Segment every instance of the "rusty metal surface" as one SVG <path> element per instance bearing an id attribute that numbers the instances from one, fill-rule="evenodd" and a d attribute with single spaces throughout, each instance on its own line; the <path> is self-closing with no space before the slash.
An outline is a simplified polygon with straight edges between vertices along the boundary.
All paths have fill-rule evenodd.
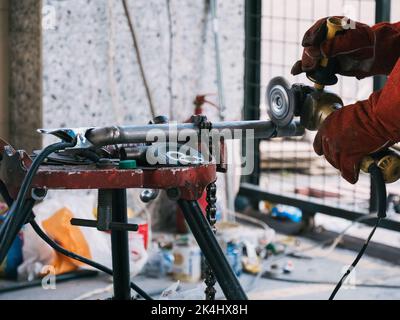
<path id="1" fill-rule="evenodd" d="M 94 164 L 86 165 L 42 165 L 38 171 L 32 183 L 32 187 L 36 188 L 57 189 L 103 189 L 136 188 L 167 189 L 175 188 L 179 189 L 182 199 L 187 200 L 196 200 L 201 197 L 204 190 L 208 184 L 216 180 L 216 165 L 213 163 L 193 166 L 159 167 L 139 167 L 135 169 L 99 168 Z M 7 142 L 0 140 L 0 152 L 2 156 L 0 167 L 0 179 L 6 186 L 12 197 L 16 196 L 23 179 L 32 161 L 25 151 L 15 151 Z"/>
<path id="2" fill-rule="evenodd" d="M 200 198 L 205 188 L 208 184 L 216 179 L 216 168 L 215 164 L 207 164 L 209 165 L 178 167 L 168 167 L 127 169 L 99 169 L 95 165 L 79 166 L 43 166 L 38 172 L 33 181 L 33 187 L 52 189 L 107 189 L 130 188 L 142 188 L 163 189 L 178 188 L 181 193 L 181 198 L 188 200 L 194 200 Z"/>

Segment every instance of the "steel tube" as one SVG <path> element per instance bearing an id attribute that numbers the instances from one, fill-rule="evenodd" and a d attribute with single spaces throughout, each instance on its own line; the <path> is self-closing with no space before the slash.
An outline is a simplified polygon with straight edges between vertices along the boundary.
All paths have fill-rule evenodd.
<path id="1" fill-rule="evenodd" d="M 389 22 L 391 17 L 391 0 L 376 0 L 375 11 L 375 23 L 385 22 Z M 371 176 L 370 185 L 370 202 L 369 200 L 370 209 L 369 207 L 370 212 L 376 211 L 377 207 L 377 202 L 376 195 L 373 191 L 375 188 L 375 182 Z M 383 75 L 376 75 L 373 79 L 373 88 L 375 92 L 383 88 L 386 82 L 387 76 Z"/>
<path id="2" fill-rule="evenodd" d="M 237 278 L 228 262 L 209 225 L 201 210 L 197 201 L 178 200 L 178 203 L 191 230 L 208 263 L 209 263 L 225 296 L 229 300 L 247 300 L 247 297 Z"/>
<path id="3" fill-rule="evenodd" d="M 261 57 L 262 19 L 263 5 L 262 0 L 244 0 L 245 10 L 245 17 L 244 21 L 245 33 L 244 86 L 244 99 L 243 114 L 244 120 L 255 120 L 260 119 L 260 105 L 261 99 L 260 95 L 261 81 Z M 259 141 L 255 141 L 253 150 L 251 152 L 248 156 L 254 159 L 254 168 L 253 173 L 242 177 L 242 181 L 259 185 L 260 163 L 260 152 Z M 243 142 L 243 150 L 246 150 L 245 139 Z"/>
<path id="4" fill-rule="evenodd" d="M 113 275 L 114 299 L 119 300 L 131 300 L 130 287 L 129 249 L 128 244 L 128 231 L 124 230 L 112 230 L 111 233 L 112 255 Z M 127 223 L 127 206 L 126 189 L 114 189 L 112 197 L 112 221 L 119 223 Z"/>
<path id="5" fill-rule="evenodd" d="M 376 3 L 375 8 L 375 23 L 386 22 L 390 22 L 391 18 L 391 0 L 376 0 L 375 3 Z M 374 91 L 377 91 L 383 88 L 387 78 L 387 76 L 383 75 L 376 75 L 378 76 L 374 76 L 374 81 L 373 85 L 374 87 Z"/>
<path id="6" fill-rule="evenodd" d="M 151 124 L 139 126 L 116 126 L 92 128 L 86 133 L 86 137 L 95 147 L 99 147 L 108 145 L 151 142 L 157 140 L 156 136 L 162 136 L 164 139 L 169 140 L 175 137 L 183 142 L 188 135 L 199 135 L 201 130 L 193 123 L 183 123 L 181 124 Z M 259 139 L 266 139 L 274 137 L 293 136 L 299 136 L 304 134 L 304 128 L 297 122 L 293 122 L 284 128 L 278 128 L 270 121 L 265 121 L 255 120 L 253 121 L 235 121 L 217 122 L 213 123 L 212 128 L 221 134 L 226 133 L 230 133 L 231 137 L 235 138 L 234 134 L 236 130 L 241 130 L 244 138 L 246 134 L 246 130 L 253 130 L 254 138 Z"/>
<path id="7" fill-rule="evenodd" d="M 267 200 L 273 203 L 279 203 L 297 207 L 305 211 L 311 211 L 345 219 L 351 221 L 353 221 L 367 214 L 367 213 L 360 211 L 356 211 L 351 206 L 343 207 L 335 207 L 334 205 L 330 205 L 316 199 L 312 200 L 305 198 L 297 198 L 292 195 L 286 195 L 270 192 L 258 186 L 247 183 L 242 183 L 239 190 L 239 195 L 252 198 L 258 201 Z M 399 232 L 400 230 L 400 222 L 390 219 L 383 219 L 379 228 L 382 228 Z M 376 221 L 376 217 L 370 219 L 359 222 L 370 226 L 373 226 Z"/>

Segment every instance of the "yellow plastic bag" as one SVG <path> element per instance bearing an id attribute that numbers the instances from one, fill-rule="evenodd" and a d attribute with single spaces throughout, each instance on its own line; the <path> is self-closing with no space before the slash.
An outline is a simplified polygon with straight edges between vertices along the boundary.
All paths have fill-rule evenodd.
<path id="1" fill-rule="evenodd" d="M 70 221 L 73 217 L 73 213 L 68 209 L 64 207 L 58 211 L 49 218 L 43 221 L 42 220 L 42 225 L 47 235 L 64 248 L 69 251 L 70 251 L 87 258 L 92 259 L 89 246 L 82 232 L 79 227 L 71 225 Z M 60 274 L 76 270 L 79 266 L 83 265 L 83 263 L 65 256 L 57 252 L 56 253 L 52 265 L 54 266 L 56 274 Z"/>

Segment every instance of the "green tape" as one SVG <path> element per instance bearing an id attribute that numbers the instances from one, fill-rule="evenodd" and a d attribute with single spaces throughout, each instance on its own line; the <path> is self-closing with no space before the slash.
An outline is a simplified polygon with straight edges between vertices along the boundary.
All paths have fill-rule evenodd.
<path id="1" fill-rule="evenodd" d="M 119 169 L 136 169 L 137 167 L 137 165 L 136 160 L 123 160 L 119 162 Z"/>

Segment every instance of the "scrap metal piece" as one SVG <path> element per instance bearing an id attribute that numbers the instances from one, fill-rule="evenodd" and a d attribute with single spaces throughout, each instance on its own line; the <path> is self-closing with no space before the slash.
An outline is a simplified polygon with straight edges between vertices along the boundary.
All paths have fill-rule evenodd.
<path id="1" fill-rule="evenodd" d="M 69 142 L 76 141 L 75 147 L 71 147 L 71 149 L 85 149 L 93 147 L 92 143 L 86 138 L 86 133 L 94 127 L 81 127 L 79 128 L 68 128 L 46 129 L 38 129 L 37 131 L 42 134 L 48 134 L 53 135 L 59 138 L 64 141 Z"/>

